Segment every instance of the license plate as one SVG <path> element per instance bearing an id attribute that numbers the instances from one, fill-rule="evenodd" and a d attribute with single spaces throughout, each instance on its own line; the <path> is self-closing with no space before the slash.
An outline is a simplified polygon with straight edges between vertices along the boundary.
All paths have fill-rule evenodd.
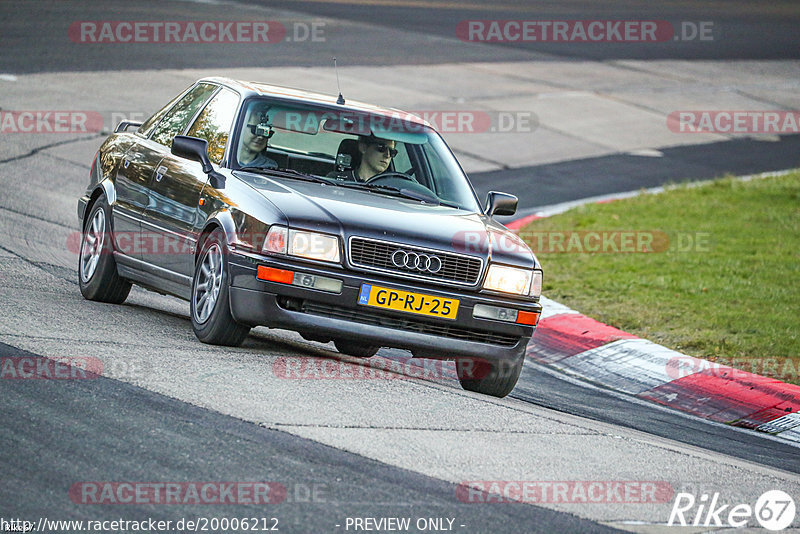
<path id="1" fill-rule="evenodd" d="M 446 298 L 413 292 L 404 291 L 366 284 L 362 284 L 358 304 L 429 316 L 451 319 L 456 319 L 459 304 L 459 300 Z"/>

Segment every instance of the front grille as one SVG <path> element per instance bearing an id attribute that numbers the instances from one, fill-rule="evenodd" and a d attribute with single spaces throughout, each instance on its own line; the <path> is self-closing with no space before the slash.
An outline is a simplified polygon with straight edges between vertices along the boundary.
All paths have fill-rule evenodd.
<path id="1" fill-rule="evenodd" d="M 381 315 L 376 313 L 330 305 L 316 302 L 304 301 L 300 307 L 300 311 L 314 315 L 350 321 L 369 325 L 382 326 L 398 330 L 428 334 L 449 338 L 503 346 L 514 346 L 519 342 L 520 336 L 509 335 L 464 328 L 443 324 L 433 324 L 417 320 Z"/>
<path id="2" fill-rule="evenodd" d="M 364 269 L 395 273 L 403 276 L 470 286 L 477 284 L 482 270 L 483 260 L 473 256 L 437 251 L 411 246 L 356 237 L 350 239 L 350 264 Z M 441 268 L 437 273 L 423 272 L 413 269 L 397 267 L 392 261 L 392 255 L 399 250 L 438 257 L 441 261 Z"/>

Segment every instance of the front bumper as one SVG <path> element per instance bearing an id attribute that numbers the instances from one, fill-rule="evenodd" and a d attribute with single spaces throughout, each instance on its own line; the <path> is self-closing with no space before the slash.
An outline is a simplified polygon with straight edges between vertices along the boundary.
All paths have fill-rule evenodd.
<path id="1" fill-rule="evenodd" d="M 367 344 L 411 350 L 414 356 L 441 359 L 464 357 L 475 357 L 493 361 L 517 361 L 524 357 L 525 348 L 534 330 L 533 326 L 510 323 L 473 317 L 473 307 L 478 303 L 513 308 L 523 311 L 541 313 L 541 305 L 535 302 L 506 299 L 480 293 L 415 282 L 411 283 L 376 274 L 350 272 L 334 267 L 292 261 L 286 258 L 253 256 L 234 252 L 229 255 L 230 303 L 233 316 L 239 322 L 253 326 L 261 325 L 297 331 L 311 338 L 323 341 L 334 339 L 356 340 Z M 457 318 L 450 320 L 381 309 L 357 304 L 361 287 L 364 283 L 456 299 L 460 301 Z M 342 291 L 338 294 L 292 285 L 260 280 L 255 276 L 259 265 L 337 279 L 343 282 Z"/>

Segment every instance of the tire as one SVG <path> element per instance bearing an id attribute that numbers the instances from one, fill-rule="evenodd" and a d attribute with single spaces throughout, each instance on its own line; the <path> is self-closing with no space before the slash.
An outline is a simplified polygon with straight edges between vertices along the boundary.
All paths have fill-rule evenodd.
<path id="1" fill-rule="evenodd" d="M 131 289 L 131 283 L 119 276 L 113 253 L 113 236 L 111 226 L 111 210 L 103 194 L 93 203 L 83 224 L 78 262 L 78 280 L 81 293 L 86 299 L 101 302 L 119 304 L 125 301 Z"/>
<path id="2" fill-rule="evenodd" d="M 190 300 L 190 312 L 193 330 L 200 341 L 209 344 L 227 346 L 240 346 L 248 334 L 250 327 L 237 323 L 231 314 L 229 298 L 228 252 L 224 232 L 219 227 L 206 236 L 201 245 L 201 250 L 195 267 Z"/>
<path id="3" fill-rule="evenodd" d="M 380 346 L 361 344 L 355 342 L 338 339 L 340 340 L 334 340 L 334 344 L 339 352 L 351 356 L 361 358 L 369 358 L 375 355 L 380 348 Z"/>
<path id="4" fill-rule="evenodd" d="M 515 362 L 508 361 L 492 362 L 476 358 L 472 359 L 468 358 L 456 360 L 456 368 L 460 383 L 463 389 L 500 398 L 507 396 L 514 388 L 520 375 L 524 361 L 524 357 Z"/>

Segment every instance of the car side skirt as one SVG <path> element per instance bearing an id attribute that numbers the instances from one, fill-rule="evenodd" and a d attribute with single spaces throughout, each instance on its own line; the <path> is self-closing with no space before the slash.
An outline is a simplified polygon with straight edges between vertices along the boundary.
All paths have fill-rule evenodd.
<path id="1" fill-rule="evenodd" d="M 122 277 L 145 287 L 164 293 L 176 296 L 185 300 L 190 300 L 192 278 L 153 265 L 118 252 L 114 252 L 114 258 L 117 264 L 118 273 Z"/>

